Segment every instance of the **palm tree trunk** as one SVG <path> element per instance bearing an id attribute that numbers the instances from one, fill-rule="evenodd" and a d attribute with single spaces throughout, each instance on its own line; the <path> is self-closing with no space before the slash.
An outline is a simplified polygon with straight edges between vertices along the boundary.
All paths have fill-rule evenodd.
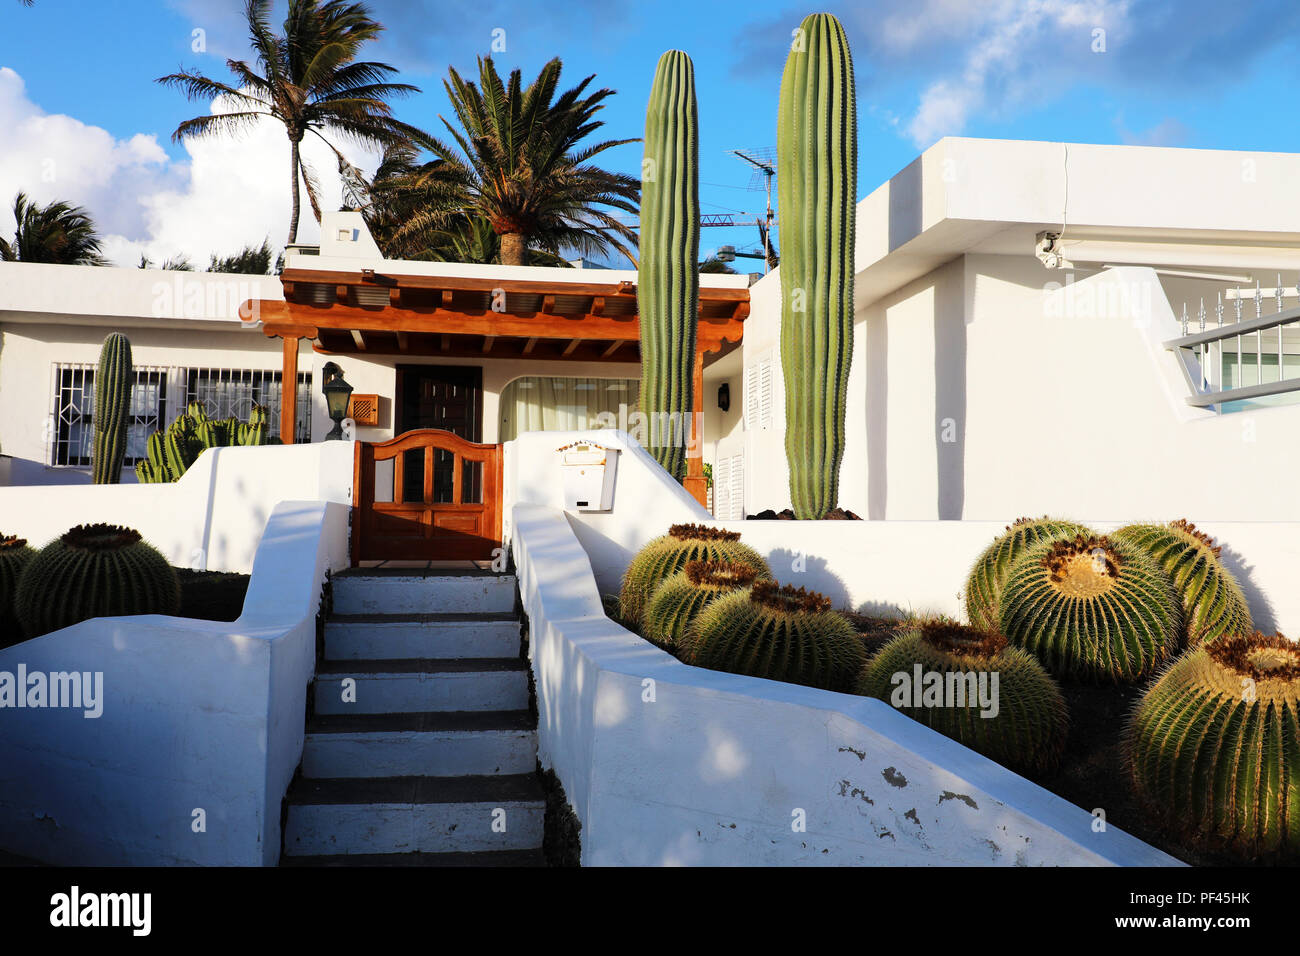
<path id="1" fill-rule="evenodd" d="M 510 232 L 501 234 L 500 241 L 500 259 L 502 265 L 525 265 L 525 243 L 523 234 L 515 232 Z"/>
<path id="2" fill-rule="evenodd" d="M 299 172 L 300 164 L 299 141 L 291 137 L 291 194 L 292 198 L 291 213 L 291 221 L 289 227 L 288 240 L 289 245 L 295 243 L 300 213 Z"/>

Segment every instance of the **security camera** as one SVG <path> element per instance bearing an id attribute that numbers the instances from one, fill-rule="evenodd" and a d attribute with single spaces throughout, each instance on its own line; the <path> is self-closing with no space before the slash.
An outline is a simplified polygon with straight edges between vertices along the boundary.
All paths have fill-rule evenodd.
<path id="1" fill-rule="evenodd" d="M 1060 236 L 1056 233 L 1043 231 L 1036 234 L 1035 253 L 1046 269 L 1060 269 L 1073 268 L 1073 264 L 1062 255 L 1059 244 Z"/>

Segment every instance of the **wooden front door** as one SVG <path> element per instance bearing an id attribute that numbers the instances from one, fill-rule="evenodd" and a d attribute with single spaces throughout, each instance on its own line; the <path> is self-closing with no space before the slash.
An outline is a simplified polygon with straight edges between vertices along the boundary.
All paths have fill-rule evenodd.
<path id="1" fill-rule="evenodd" d="M 481 442 L 482 390 L 482 369 L 475 366 L 431 366 L 409 365 L 397 367 L 398 415 L 395 428 L 398 434 L 416 430 L 433 429 L 448 432 L 470 443 Z M 438 447 L 430 453 L 434 455 L 433 502 L 444 503 L 451 502 L 454 483 L 452 453 Z M 421 500 L 423 490 L 422 468 L 417 465 L 404 469 L 405 479 L 404 496 L 411 501 Z M 482 479 L 478 469 L 472 468 L 461 479 L 466 483 L 465 500 L 477 502 L 482 492 Z M 422 449 L 413 454 L 423 455 Z"/>
<path id="2" fill-rule="evenodd" d="M 353 566 L 368 560 L 489 560 L 500 545 L 502 520 L 502 446 L 468 442 L 445 430 L 411 430 L 384 443 L 357 443 L 354 478 L 354 506 L 351 544 Z M 446 494 L 442 496 L 437 487 L 439 454 L 449 459 Z"/>

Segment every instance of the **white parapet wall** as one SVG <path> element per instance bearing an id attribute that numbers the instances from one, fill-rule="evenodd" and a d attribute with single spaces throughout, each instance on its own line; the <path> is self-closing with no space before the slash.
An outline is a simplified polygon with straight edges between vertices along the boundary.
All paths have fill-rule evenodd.
<path id="1" fill-rule="evenodd" d="M 0 848 L 46 862 L 70 865 L 275 865 L 280 854 L 280 806 L 302 752 L 307 687 L 315 665 L 315 620 L 326 572 L 347 566 L 347 507 L 334 502 L 282 502 L 274 506 L 260 540 L 242 615 L 231 624 L 153 615 L 94 619 L 0 650 L 0 702 L 5 681 L 27 674 L 26 706 L 0 708 Z M 77 706 L 32 706 L 36 674 L 78 674 L 95 699 Z"/>
<path id="2" fill-rule="evenodd" d="M 280 855 L 280 803 L 302 754 L 307 687 L 315 666 L 315 622 L 326 572 L 347 567 L 353 442 L 328 442 L 314 445 L 219 449 L 205 452 L 176 484 L 0 488 L 0 531 L 27 536 L 37 547 L 78 523 L 111 522 L 135 527 L 176 566 L 251 573 L 242 613 L 234 622 L 208 622 L 160 615 L 96 618 L 0 650 L 0 848 L 47 862 L 75 865 L 275 865 Z M 19 686 L 31 701 L 35 674 L 81 674 L 93 699 L 77 707 L 16 707 Z"/>
<path id="3" fill-rule="evenodd" d="M 688 667 L 605 617 L 587 554 L 562 510 L 519 503 L 512 513 L 513 546 L 530 639 L 539 714 L 539 757 L 559 778 L 580 821 L 583 865 L 1174 865 L 1178 861 L 1110 825 L 1098 833 L 1092 815 L 893 710 L 881 701 Z"/>
<path id="4" fill-rule="evenodd" d="M 134 527 L 175 566 L 204 570 L 249 573 L 261 534 L 276 503 L 286 500 L 318 500 L 350 504 L 355 442 L 332 441 L 313 444 L 251 447 L 234 446 L 205 450 L 177 483 L 64 486 L 36 485 L 0 487 L 0 534 L 17 534 L 38 548 L 78 524 L 103 522 Z"/>
<path id="5" fill-rule="evenodd" d="M 613 509 L 607 512 L 566 511 L 572 529 L 587 552 L 600 594 L 617 594 L 624 569 L 636 551 L 677 522 L 716 523 L 742 533 L 743 539 L 767 559 L 777 579 L 827 594 L 837 607 L 886 616 L 928 611 L 964 618 L 962 590 L 975 557 L 1019 514 L 1009 513 L 1000 520 L 755 521 L 713 522 L 710 516 L 625 433 L 614 431 L 529 433 L 506 445 L 506 515 L 513 503 L 531 503 L 562 510 L 566 507 L 558 447 L 582 439 L 620 450 Z M 1300 590 L 1290 585 L 1300 561 L 1300 522 L 1202 521 L 1196 513 L 1146 513 L 1100 516 L 1076 512 L 1062 514 L 1105 533 L 1133 520 L 1156 521 L 1188 516 L 1223 547 L 1222 558 L 1244 589 L 1258 628 L 1300 637 Z"/>

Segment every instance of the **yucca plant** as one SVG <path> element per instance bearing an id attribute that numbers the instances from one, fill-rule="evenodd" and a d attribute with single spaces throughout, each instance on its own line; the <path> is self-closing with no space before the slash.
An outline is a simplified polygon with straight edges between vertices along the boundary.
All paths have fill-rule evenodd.
<path id="1" fill-rule="evenodd" d="M 643 633 L 646 638 L 664 648 L 672 648 L 698 614 L 715 599 L 729 592 L 752 585 L 757 575 L 755 568 L 742 564 L 719 561 L 691 561 L 686 564 L 683 570 L 665 579 L 656 589 L 645 611 Z"/>
<path id="2" fill-rule="evenodd" d="M 759 577 L 771 577 L 770 569 L 762 557 L 750 547 L 739 542 L 740 533 L 698 524 L 678 524 L 672 526 L 667 535 L 652 540 L 632 559 L 624 575 L 620 595 L 620 616 L 625 626 L 641 628 L 645 607 L 660 583 L 668 577 L 684 568 L 688 562 L 698 560 L 736 563 L 752 568 Z"/>
<path id="3" fill-rule="evenodd" d="M 1187 643 L 1193 645 L 1225 636 L 1252 632 L 1254 628 L 1245 596 L 1231 574 L 1220 562 L 1221 547 L 1184 518 L 1165 524 L 1135 524 L 1124 527 L 1113 533 L 1113 538 L 1129 541 L 1150 555 L 1170 576 L 1182 602 Z"/>
<path id="4" fill-rule="evenodd" d="M 1013 563 L 1027 550 L 1042 542 L 1093 533 L 1083 526 L 1070 521 L 1043 516 L 1042 518 L 1019 518 L 986 548 L 977 559 L 969 575 L 965 591 L 965 602 L 970 625 L 977 628 L 997 630 L 998 606 L 1002 587 Z"/>
<path id="5" fill-rule="evenodd" d="M 1142 803 L 1170 829 L 1212 851 L 1230 853 L 1245 862 L 1293 862 L 1300 858 L 1300 646 L 1281 635 L 1255 633 L 1224 636 L 1189 651 L 1170 666 L 1139 703 L 1127 730 L 1125 745 L 1134 787 Z"/>
<path id="6" fill-rule="evenodd" d="M 1021 649 L 1009 646 L 1003 634 L 934 619 L 909 627 L 879 650 L 861 674 L 855 692 L 887 702 L 910 717 L 1016 771 L 1048 774 L 1058 767 L 1068 730 L 1068 713 L 1062 693 L 1035 657 Z"/>
<path id="7" fill-rule="evenodd" d="M 0 648 L 22 641 L 22 635 L 15 611 L 15 600 L 18 581 L 24 568 L 37 553 L 24 539 L 12 535 L 0 537 Z"/>
<path id="8" fill-rule="evenodd" d="M 734 591 L 718 598 L 703 610 L 677 642 L 678 657 L 686 663 L 710 669 L 845 692 L 850 691 L 867 658 L 864 643 L 846 619 L 831 609 L 830 599 L 820 594 L 759 579 L 751 588 Z"/>
<path id="9" fill-rule="evenodd" d="M 1179 652 L 1182 628 L 1181 605 L 1168 576 L 1144 552 L 1129 543 L 1108 538 L 1081 535 L 1071 540 L 1041 543 L 1025 553 L 1011 567 L 1000 598 L 999 630 L 1014 644 L 1034 654 L 1053 675 L 1114 682 L 1133 682 L 1149 675 Z"/>
<path id="10" fill-rule="evenodd" d="M 93 617 L 145 614 L 176 614 L 180 604 L 180 585 L 175 571 L 155 548 L 143 541 L 139 531 L 121 526 L 98 524 L 76 526 L 42 549 L 26 564 L 18 583 L 15 609 L 26 637 L 35 637 Z"/>

